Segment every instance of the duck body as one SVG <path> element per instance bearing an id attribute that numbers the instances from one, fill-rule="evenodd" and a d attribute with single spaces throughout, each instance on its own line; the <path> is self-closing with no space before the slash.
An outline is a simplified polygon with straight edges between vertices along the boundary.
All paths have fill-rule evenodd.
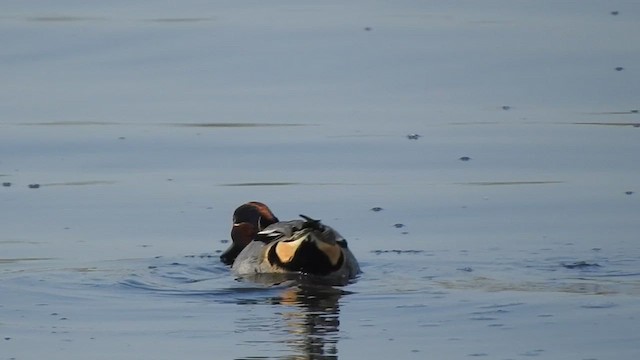
<path id="1" fill-rule="evenodd" d="M 338 280 L 349 280 L 355 278 L 360 271 L 358 262 L 348 247 L 346 240 L 334 229 L 315 220 L 309 221 L 293 220 L 295 221 L 280 222 L 269 226 L 264 230 L 258 233 L 256 239 L 248 244 L 240 253 L 233 264 L 232 271 L 239 276 L 246 275 L 272 273 L 296 273 Z"/>
<path id="2" fill-rule="evenodd" d="M 304 220 L 282 221 L 274 222 L 262 229 L 258 226 L 253 227 L 261 230 L 253 232 L 250 242 L 235 236 L 232 228 L 232 237 L 234 241 L 230 248 L 238 248 L 237 244 L 241 244 L 242 248 L 233 259 L 231 268 L 233 273 L 241 277 L 253 277 L 257 275 L 272 274 L 281 274 L 288 277 L 300 275 L 339 284 L 345 284 L 360 273 L 359 265 L 355 257 L 348 247 L 347 242 L 335 229 L 311 218 L 301 215 Z M 234 216 L 234 229 L 241 226 L 249 227 L 245 222 L 238 223 L 238 217 Z M 221 258 L 223 262 L 229 263 L 229 256 L 225 253 Z M 248 204 L 264 204 L 253 202 Z M 268 209 L 265 204 L 263 209 Z"/>

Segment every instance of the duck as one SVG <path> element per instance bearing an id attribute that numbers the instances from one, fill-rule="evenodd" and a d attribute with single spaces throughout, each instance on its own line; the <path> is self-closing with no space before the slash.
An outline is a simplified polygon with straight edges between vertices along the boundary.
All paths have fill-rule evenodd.
<path id="1" fill-rule="evenodd" d="M 358 262 L 349 248 L 346 240 L 336 230 L 320 221 L 304 215 L 300 215 L 301 219 L 281 222 L 264 203 L 252 201 L 238 207 L 234 212 L 231 234 L 232 242 L 228 249 L 220 256 L 221 261 L 230 266 L 233 273 L 239 276 L 249 276 L 259 274 L 277 274 L 300 275 L 337 280 L 341 285 L 355 278 L 361 272 Z"/>

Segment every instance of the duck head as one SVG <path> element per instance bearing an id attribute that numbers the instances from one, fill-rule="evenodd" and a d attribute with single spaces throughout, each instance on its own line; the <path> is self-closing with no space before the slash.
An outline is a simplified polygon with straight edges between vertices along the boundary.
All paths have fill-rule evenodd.
<path id="1" fill-rule="evenodd" d="M 261 231 L 270 225 L 279 222 L 278 218 L 272 213 L 268 206 L 260 202 L 253 201 L 242 205 L 235 210 L 233 216 L 233 223 L 231 231 L 231 236 L 232 242 L 228 249 L 220 256 L 221 261 L 227 265 L 231 265 L 239 254 L 250 242 L 256 238 L 257 233 Z"/>

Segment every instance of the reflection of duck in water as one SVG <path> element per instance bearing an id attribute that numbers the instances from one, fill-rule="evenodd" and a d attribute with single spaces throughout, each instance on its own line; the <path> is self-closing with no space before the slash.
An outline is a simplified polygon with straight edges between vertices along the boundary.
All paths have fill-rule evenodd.
<path id="1" fill-rule="evenodd" d="M 331 287 L 313 287 L 299 286 L 301 287 L 290 288 L 282 294 L 280 304 L 291 307 L 289 311 L 283 309 L 282 314 L 286 327 L 287 332 L 293 336 L 288 345 L 296 353 L 301 355 L 306 359 L 320 358 L 325 359 L 338 359 L 337 346 L 339 338 L 339 300 L 343 294 L 341 290 Z"/>
<path id="2" fill-rule="evenodd" d="M 221 260 L 226 264 L 232 265 L 232 270 L 239 275 L 270 274 L 304 274 L 340 283 L 345 283 L 356 276 L 360 271 L 357 261 L 349 249 L 346 241 L 338 232 L 316 220 L 301 215 L 304 220 L 280 222 L 265 204 L 257 202 L 250 202 L 237 208 L 233 217 L 233 227 L 231 232 L 232 244 L 221 256 Z"/>
<path id="3" fill-rule="evenodd" d="M 238 303 L 244 305 L 251 304 L 251 309 L 236 319 L 236 327 L 234 331 L 239 334 L 240 347 L 249 353 L 241 358 L 254 359 L 260 358 L 289 359 L 338 359 L 338 343 L 342 337 L 340 333 L 340 301 L 343 296 L 348 296 L 349 292 L 337 287 L 308 283 L 298 281 L 292 286 L 284 286 L 270 287 L 269 289 L 278 291 L 277 295 L 273 296 L 274 291 L 269 291 L 269 297 L 246 304 L 243 299 Z M 266 305 L 266 309 L 260 309 L 258 305 Z"/>

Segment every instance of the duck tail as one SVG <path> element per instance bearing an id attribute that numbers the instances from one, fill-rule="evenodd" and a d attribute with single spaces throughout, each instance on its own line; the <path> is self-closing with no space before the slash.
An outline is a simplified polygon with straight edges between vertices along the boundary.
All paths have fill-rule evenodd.
<path id="1" fill-rule="evenodd" d="M 314 230 L 322 231 L 326 230 L 325 229 L 324 225 L 322 225 L 320 220 L 318 220 L 314 219 L 302 214 L 298 215 L 305 220 L 304 224 L 302 225 L 302 229 L 306 229 L 306 228 Z"/>

